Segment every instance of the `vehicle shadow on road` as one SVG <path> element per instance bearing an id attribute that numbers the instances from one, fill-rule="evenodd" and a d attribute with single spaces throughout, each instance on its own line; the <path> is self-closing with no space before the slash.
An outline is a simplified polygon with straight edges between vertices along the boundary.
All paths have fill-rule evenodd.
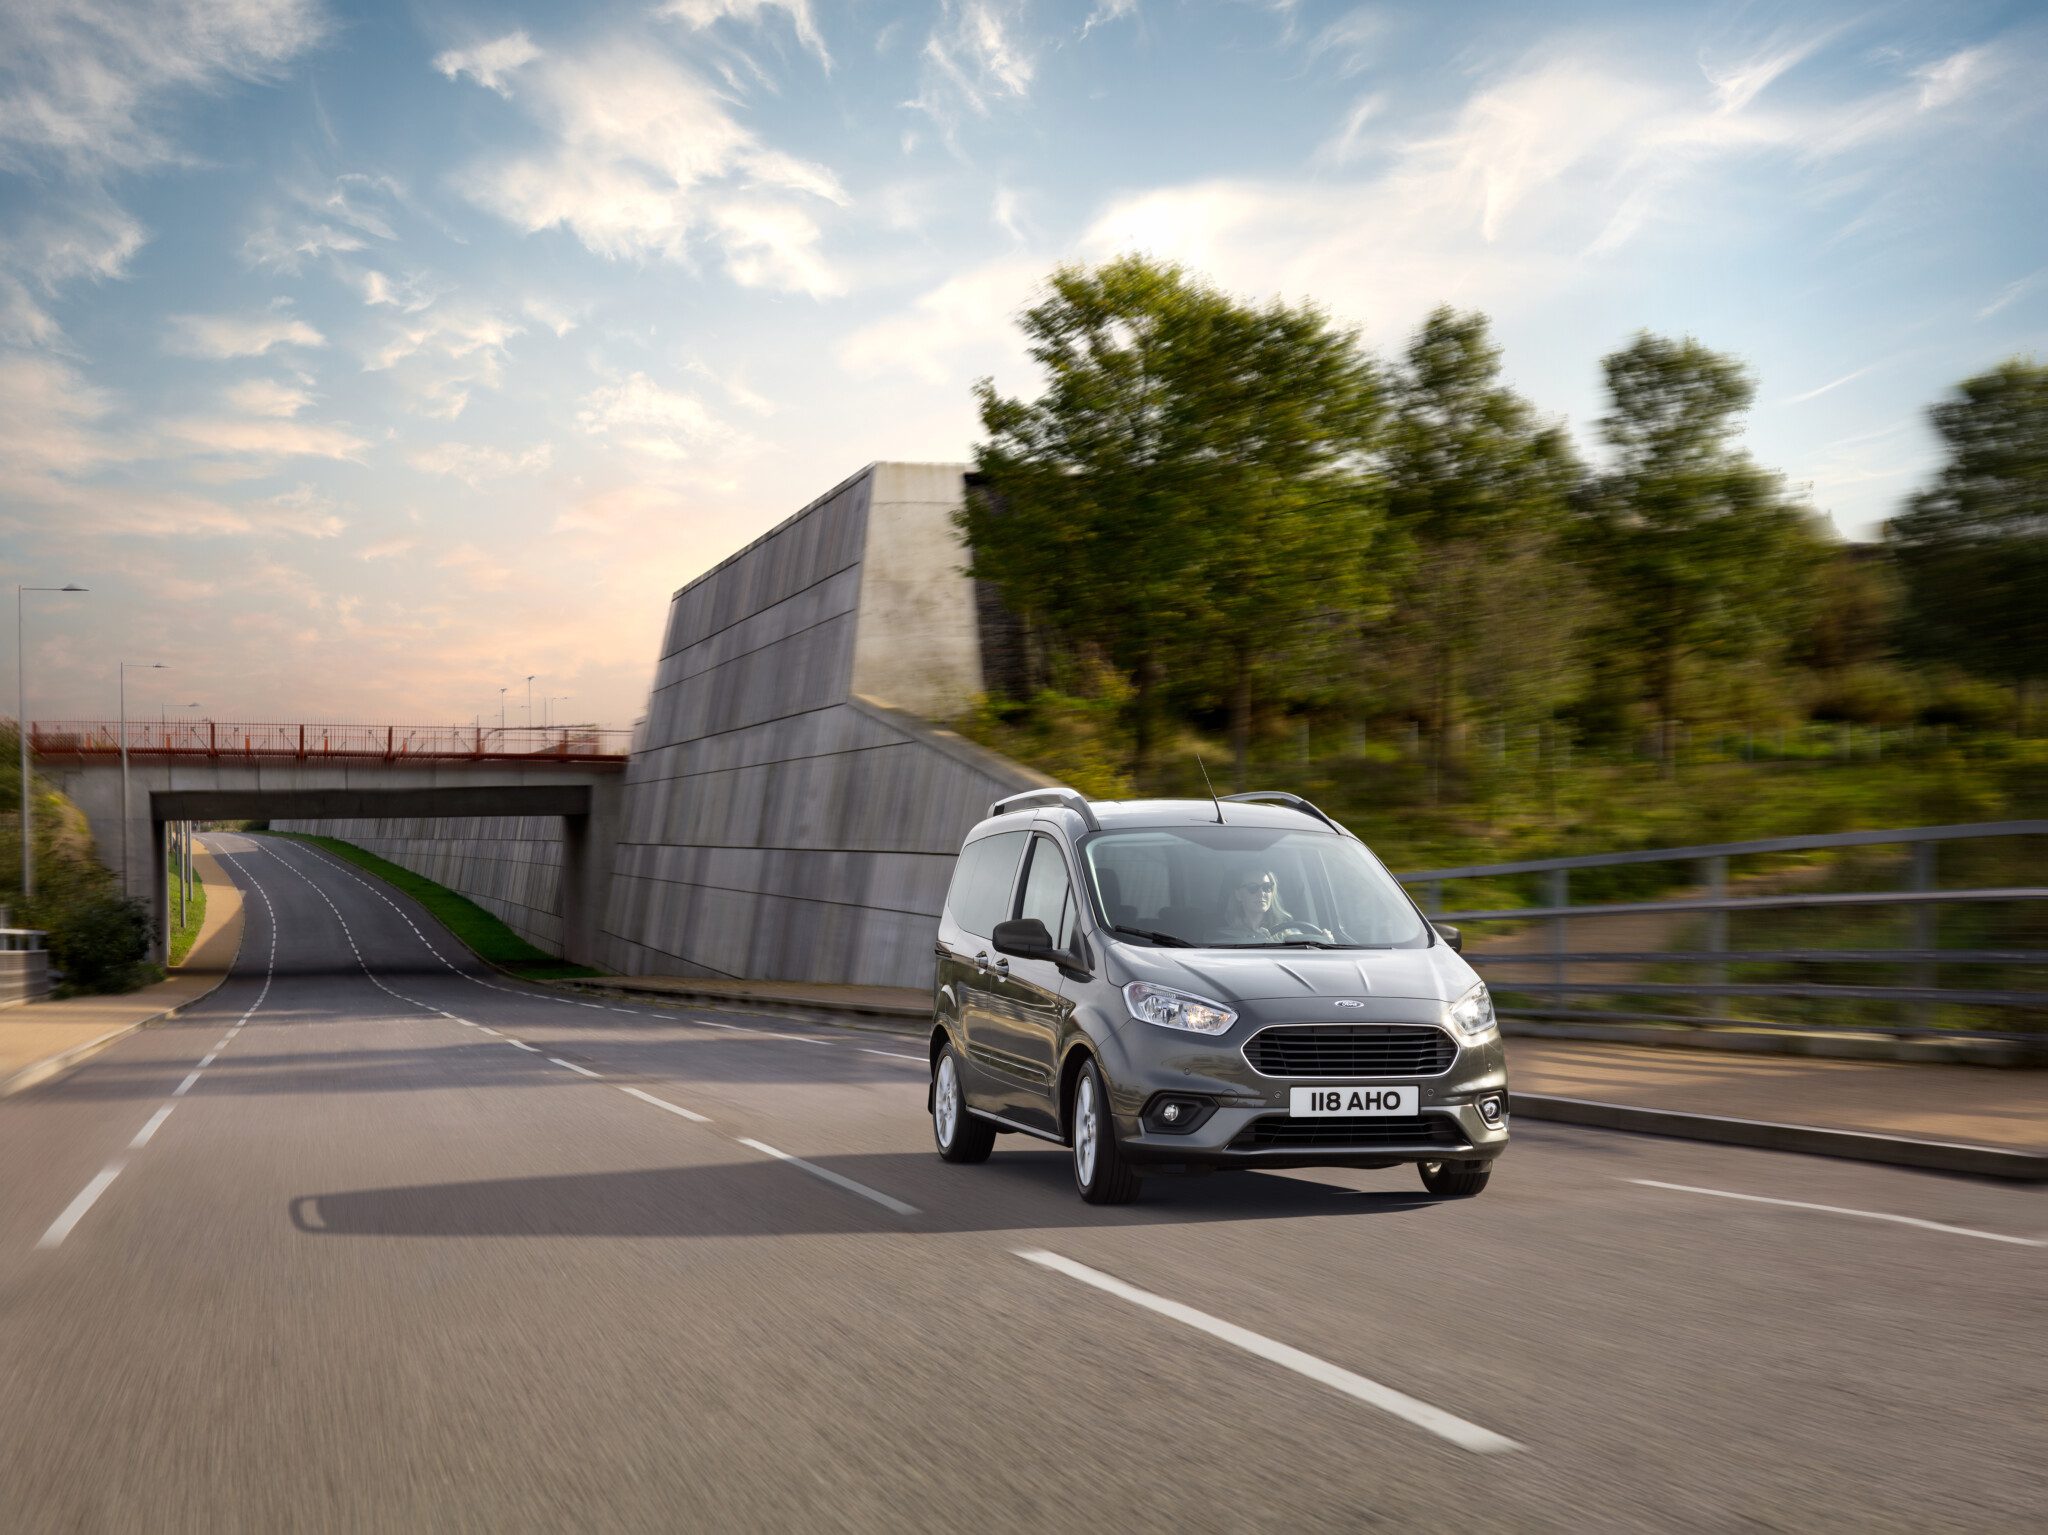
<path id="1" fill-rule="evenodd" d="M 1064 1154 L 1014 1154 L 980 1169 L 938 1168 L 927 1153 L 881 1153 L 814 1159 L 822 1168 L 920 1207 L 915 1215 L 899 1216 L 772 1160 L 413 1185 L 304 1195 L 289 1201 L 289 1218 L 298 1231 L 316 1236 L 713 1238 L 903 1232 L 933 1234 L 1088 1226 L 1195 1223 L 1303 1218 L 1350 1219 L 1432 1209 L 1437 1201 L 1403 1191 L 1370 1192 L 1260 1173 L 1148 1179 L 1141 1203 L 1122 1207 L 1088 1207 L 1075 1197 Z"/>

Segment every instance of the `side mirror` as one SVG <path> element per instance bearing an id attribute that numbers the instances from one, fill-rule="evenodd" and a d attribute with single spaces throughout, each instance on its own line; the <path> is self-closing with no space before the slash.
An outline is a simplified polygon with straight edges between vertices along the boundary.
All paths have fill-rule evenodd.
<path id="1" fill-rule="evenodd" d="M 1462 936 L 1460 928 L 1449 924 L 1437 923 L 1433 925 L 1438 935 L 1454 953 L 1462 953 Z"/>
<path id="2" fill-rule="evenodd" d="M 1000 953 L 1031 959 L 1051 959 L 1055 952 L 1052 937 L 1042 921 L 1034 916 L 998 922 L 991 936 L 993 947 Z"/>

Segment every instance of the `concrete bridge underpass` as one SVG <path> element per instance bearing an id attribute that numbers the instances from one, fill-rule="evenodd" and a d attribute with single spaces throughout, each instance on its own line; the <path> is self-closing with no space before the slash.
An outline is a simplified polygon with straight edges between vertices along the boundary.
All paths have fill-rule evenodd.
<path id="1" fill-rule="evenodd" d="M 115 871 L 124 891 L 149 903 L 163 945 L 169 917 L 165 872 L 169 829 L 178 822 L 247 819 L 383 824 L 414 818 L 457 818 L 474 827 L 544 824 L 547 834 L 533 842 L 544 854 L 526 870 L 523 908 L 552 912 L 560 925 L 548 947 L 579 963 L 596 956 L 617 838 L 628 735 L 618 731 L 252 724 L 201 721 L 171 724 L 129 722 L 124 733 L 120 724 L 67 722 L 32 724 L 29 744 L 38 769 L 85 813 L 101 860 Z M 467 881 L 443 877 L 458 889 Z"/>

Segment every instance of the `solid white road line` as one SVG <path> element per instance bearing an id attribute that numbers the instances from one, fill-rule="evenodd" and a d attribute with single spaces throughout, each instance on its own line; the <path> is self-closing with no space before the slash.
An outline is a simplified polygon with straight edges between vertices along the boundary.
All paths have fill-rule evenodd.
<path id="1" fill-rule="evenodd" d="M 741 1137 L 739 1143 L 789 1164 L 814 1176 L 874 1202 L 899 1215 L 912 1216 L 920 1213 L 917 1208 L 825 1168 L 756 1140 Z"/>
<path id="2" fill-rule="evenodd" d="M 890 1058 L 911 1061 L 923 1066 L 929 1066 L 927 1058 L 923 1056 L 891 1051 L 880 1050 L 864 1047 L 859 1047 L 862 1053 Z"/>
<path id="3" fill-rule="evenodd" d="M 173 1091 L 173 1097 L 183 1097 L 197 1081 L 202 1073 L 198 1070 L 193 1070 Z"/>
<path id="4" fill-rule="evenodd" d="M 1644 1179 L 1628 1179 L 1630 1183 L 1666 1190 L 1888 1222 L 1942 1233 L 2031 1247 L 2048 1246 L 2048 1241 L 1966 1228 L 1895 1214 L 1877 1212 Z"/>
<path id="5" fill-rule="evenodd" d="M 145 1145 L 176 1107 L 176 1103 L 168 1103 L 159 1108 L 151 1118 L 130 1142 L 131 1149 L 139 1148 Z"/>
<path id="6" fill-rule="evenodd" d="M 1068 1276 L 1202 1332 L 1403 1419 L 1475 1454 L 1511 1452 L 1522 1448 L 1517 1443 L 1396 1390 L 1284 1344 L 1175 1301 L 1161 1297 L 1055 1253 L 1043 1250 L 1016 1250 L 1017 1257 Z"/>
<path id="7" fill-rule="evenodd" d="M 601 1074 L 560 1058 L 548 1057 L 550 1062 L 590 1078 L 600 1078 Z"/>
<path id="8" fill-rule="evenodd" d="M 667 1101 L 637 1088 L 628 1086 L 620 1088 L 622 1091 L 642 1101 L 694 1122 L 701 1123 L 711 1123 L 709 1117 Z"/>
<path id="9" fill-rule="evenodd" d="M 123 1161 L 112 1162 L 94 1177 L 50 1226 L 36 1244 L 39 1249 L 55 1248 L 65 1239 L 110 1184 L 118 1177 L 124 1166 Z"/>

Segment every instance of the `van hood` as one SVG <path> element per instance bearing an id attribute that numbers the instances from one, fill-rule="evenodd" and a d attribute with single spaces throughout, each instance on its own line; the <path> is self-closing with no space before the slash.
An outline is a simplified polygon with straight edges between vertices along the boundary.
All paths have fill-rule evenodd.
<path id="1" fill-rule="evenodd" d="M 1314 998 L 1392 998 L 1452 1003 L 1474 984 L 1477 972 L 1443 943 L 1426 948 L 1323 951 L 1300 949 L 1278 951 L 1184 950 L 1143 947 L 1118 943 L 1113 947 L 1127 978 L 1198 992 L 1227 1003 Z"/>

